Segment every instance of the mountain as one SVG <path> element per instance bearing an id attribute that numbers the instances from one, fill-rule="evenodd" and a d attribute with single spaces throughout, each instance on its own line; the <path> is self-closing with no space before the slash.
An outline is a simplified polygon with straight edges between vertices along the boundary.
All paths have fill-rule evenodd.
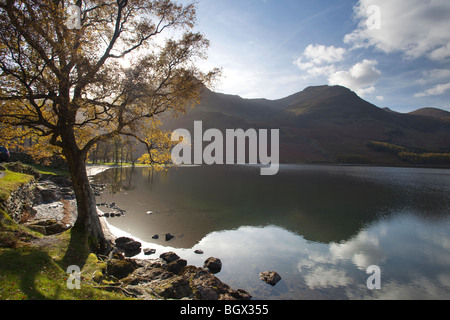
<path id="1" fill-rule="evenodd" d="M 415 115 L 431 117 L 445 119 L 450 120 L 450 112 L 439 109 L 433 108 L 423 108 L 412 112 L 409 114 Z"/>
<path id="2" fill-rule="evenodd" d="M 280 161 L 285 163 L 300 162 L 330 163 L 347 159 L 358 162 L 367 162 L 384 165 L 402 165 L 402 161 L 393 154 L 378 152 L 367 146 L 372 140 L 419 150 L 438 152 L 450 152 L 450 122 L 447 118 L 448 112 L 436 109 L 432 111 L 423 109 L 409 114 L 398 113 L 388 109 L 382 109 L 364 100 L 351 90 L 340 86 L 314 86 L 280 100 L 252 99 L 245 99 L 238 96 L 223 94 L 204 89 L 200 104 L 178 119 L 165 122 L 167 130 L 181 128 L 192 130 L 194 121 L 203 121 L 204 130 L 211 128 L 221 129 L 280 129 Z"/>

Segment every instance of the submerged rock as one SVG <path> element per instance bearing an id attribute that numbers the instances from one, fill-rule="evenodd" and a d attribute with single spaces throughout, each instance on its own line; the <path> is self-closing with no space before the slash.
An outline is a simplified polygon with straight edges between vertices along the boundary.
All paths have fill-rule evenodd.
<path id="1" fill-rule="evenodd" d="M 169 241 L 174 238 L 175 238 L 175 236 L 169 233 L 168 232 L 165 236 L 165 240 L 168 241 Z"/>
<path id="2" fill-rule="evenodd" d="M 281 277 L 277 272 L 273 271 L 267 271 L 265 272 L 261 272 L 259 275 L 261 279 L 262 280 L 267 283 L 271 285 L 271 286 L 275 286 L 281 279 Z"/>

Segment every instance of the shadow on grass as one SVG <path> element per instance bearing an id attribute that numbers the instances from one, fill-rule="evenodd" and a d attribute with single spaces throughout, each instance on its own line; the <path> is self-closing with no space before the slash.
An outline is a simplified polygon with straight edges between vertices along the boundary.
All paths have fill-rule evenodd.
<path id="1" fill-rule="evenodd" d="M 64 271 L 70 266 L 78 266 L 82 271 L 90 254 L 88 247 L 88 239 L 85 233 L 77 231 L 73 229 L 70 232 L 70 238 L 68 246 L 64 256 L 58 263 Z"/>
<path id="2" fill-rule="evenodd" d="M 10 249 L 0 251 L 0 295 L 0 299 L 6 299 L 19 300 L 23 299 L 34 300 L 56 300 L 76 298 L 78 293 L 69 291 L 67 287 L 67 282 L 69 275 L 65 272 L 69 266 L 78 266 L 82 271 L 89 256 L 85 237 L 76 232 L 69 231 L 66 240 L 62 240 L 59 244 L 62 258 L 52 258 L 47 250 L 32 248 Z"/>
<path id="3" fill-rule="evenodd" d="M 38 251 L 6 250 L 0 253 L 0 274 L 9 281 L 2 290 L 11 290 L 9 298 L 14 299 L 45 300 L 53 300 L 58 299 L 63 285 L 65 285 L 65 280 L 61 272 L 46 252 Z M 19 288 L 21 292 L 17 292 Z"/>

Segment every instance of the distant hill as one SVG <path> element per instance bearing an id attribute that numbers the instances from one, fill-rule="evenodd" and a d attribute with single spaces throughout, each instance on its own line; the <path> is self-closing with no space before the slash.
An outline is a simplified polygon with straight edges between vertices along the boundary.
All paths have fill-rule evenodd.
<path id="1" fill-rule="evenodd" d="M 424 108 L 417 110 L 410 113 L 410 114 L 415 115 L 431 117 L 439 118 L 443 118 L 450 119 L 450 112 L 444 110 L 433 108 Z"/>
<path id="2" fill-rule="evenodd" d="M 211 128 L 224 129 L 275 128 L 280 129 L 280 161 L 285 163 L 300 162 L 329 163 L 341 162 L 356 163 L 368 163 L 384 165 L 402 165 L 402 161 L 393 155 L 375 151 L 367 145 L 372 141 L 377 141 L 419 150 L 426 150 L 432 152 L 450 152 L 450 122 L 447 118 L 450 113 L 439 109 L 422 109 L 409 114 L 398 113 L 388 109 L 382 109 L 362 99 L 352 91 L 342 86 L 314 86 L 280 100 L 246 99 L 237 96 L 218 93 L 205 89 L 202 95 L 201 103 L 179 119 L 166 122 L 166 129 L 184 128 L 192 131 L 194 121 L 203 121 L 204 129 Z"/>

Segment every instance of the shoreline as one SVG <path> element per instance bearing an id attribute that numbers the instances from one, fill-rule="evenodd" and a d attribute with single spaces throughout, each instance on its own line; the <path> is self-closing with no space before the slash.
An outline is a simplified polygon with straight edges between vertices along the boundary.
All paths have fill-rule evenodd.
<path id="1" fill-rule="evenodd" d="M 251 296 L 247 291 L 240 289 L 235 290 L 219 279 L 206 263 L 210 259 L 221 260 L 213 257 L 202 256 L 203 263 L 199 266 L 198 261 L 193 265 L 187 261 L 190 252 L 160 245 L 149 244 L 128 233 L 110 225 L 105 217 L 101 216 L 102 211 L 97 207 L 100 223 L 106 239 L 111 242 L 112 250 L 108 256 L 107 267 L 98 274 L 103 274 L 98 278 L 99 288 L 103 287 L 120 291 L 138 300 L 241 300 L 251 300 Z M 77 221 L 76 200 L 67 201 L 63 200 L 54 202 L 41 208 L 40 220 L 53 217 L 61 221 Z M 139 254 L 127 256 L 127 252 L 115 242 L 120 238 L 128 238 L 139 245 L 140 250 Z M 114 167 L 101 165 L 88 165 L 87 168 L 88 178 Z M 116 284 L 112 285 L 102 281 L 108 281 L 110 275 L 117 279 Z M 145 251 L 146 248 L 156 248 L 153 254 L 147 255 Z"/>
<path id="2" fill-rule="evenodd" d="M 100 222 L 102 226 L 103 232 L 107 240 L 111 241 L 112 243 L 121 236 L 117 230 L 119 230 L 114 227 L 108 223 L 107 218 L 104 217 L 104 213 L 97 207 L 97 213 L 99 217 Z M 87 164 L 86 168 L 88 179 L 110 169 L 121 167 L 130 167 L 128 166 L 119 166 L 121 165 L 113 166 L 105 165 Z M 110 229 L 117 229 L 115 233 Z M 73 214 L 77 215 L 76 208 Z"/>

